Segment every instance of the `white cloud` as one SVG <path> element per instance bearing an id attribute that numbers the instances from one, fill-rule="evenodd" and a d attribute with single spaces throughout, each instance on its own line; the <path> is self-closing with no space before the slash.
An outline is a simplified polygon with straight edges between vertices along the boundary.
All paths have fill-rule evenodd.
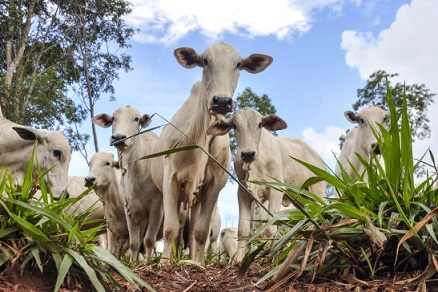
<path id="1" fill-rule="evenodd" d="M 340 151 L 339 144 L 339 137 L 345 134 L 345 130 L 338 127 L 332 126 L 327 126 L 324 132 L 320 133 L 316 132 L 313 128 L 307 128 L 303 130 L 302 134 L 305 142 L 311 146 L 316 152 L 320 154 L 326 164 L 333 170 L 335 166 L 336 160 L 334 154 L 338 155 Z"/>
<path id="2" fill-rule="evenodd" d="M 389 28 L 382 31 L 376 37 L 368 32 L 345 31 L 342 36 L 341 46 L 346 52 L 346 62 L 348 66 L 358 69 L 362 78 L 366 80 L 372 72 L 382 69 L 390 73 L 399 73 L 399 81 L 404 81 L 408 84 L 424 84 L 434 93 L 438 93 L 438 78 L 436 78 L 436 69 L 438 62 L 438 41 L 437 35 L 438 19 L 435 14 L 438 9 L 438 0 L 414 0 L 409 4 L 401 6 L 397 13 L 396 18 Z M 418 158 L 430 147 L 436 156 L 438 151 L 438 104 L 434 103 L 428 110 L 432 135 L 431 139 L 420 141 L 414 145 L 414 155 Z M 438 102 L 436 96 L 434 102 Z"/>
<path id="3" fill-rule="evenodd" d="M 135 27 L 140 28 L 140 32 L 135 37 L 138 42 L 171 44 L 191 32 L 197 30 L 211 39 L 218 39 L 225 33 L 237 34 L 249 37 L 273 35 L 281 40 L 290 38 L 296 33 L 300 34 L 306 32 L 310 29 L 312 20 L 312 12 L 319 9 L 328 8 L 334 11 L 339 12 L 345 2 L 353 2 L 359 4 L 359 0 L 320 0 L 304 1 L 276 0 L 274 6 L 262 0 L 243 0 L 237 1 L 233 0 L 211 1 L 187 0 L 131 0 L 133 7 L 132 14 L 127 17 L 127 22 Z"/>

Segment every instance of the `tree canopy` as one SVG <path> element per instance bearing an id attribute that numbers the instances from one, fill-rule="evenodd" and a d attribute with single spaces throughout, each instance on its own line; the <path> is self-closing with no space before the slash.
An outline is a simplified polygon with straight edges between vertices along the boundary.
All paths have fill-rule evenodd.
<path id="1" fill-rule="evenodd" d="M 24 1 L 10 0 L 0 4 L 0 106 L 5 117 L 15 122 L 34 127 L 62 130 L 71 144 L 73 150 L 81 150 L 90 136 L 78 133 L 77 126 L 84 122 L 88 115 L 92 116 L 95 102 L 104 94 L 108 94 L 110 99 L 114 99 L 113 81 L 118 78 L 119 70 L 130 70 L 131 57 L 119 51 L 123 48 L 129 48 L 128 40 L 135 32 L 124 23 L 123 16 L 131 12 L 129 2 L 122 0 L 75 0 L 71 1 L 49 0 L 34 0 Z"/>
<path id="2" fill-rule="evenodd" d="M 379 70 L 371 74 L 364 88 L 358 89 L 357 92 L 358 100 L 353 105 L 353 109 L 356 110 L 367 105 L 374 105 L 382 108 L 388 110 L 387 91 L 386 81 L 388 81 L 388 85 L 396 107 L 401 108 L 403 101 L 403 95 L 406 93 L 407 104 L 408 108 L 410 121 L 412 128 L 412 134 L 414 138 L 422 139 L 430 137 L 431 128 L 428 124 L 429 120 L 427 116 L 427 111 L 431 103 L 434 103 L 433 98 L 436 94 L 432 93 L 424 84 L 412 84 L 408 85 L 403 83 L 392 81 L 399 75 L 396 73 L 388 73 L 383 70 Z"/>

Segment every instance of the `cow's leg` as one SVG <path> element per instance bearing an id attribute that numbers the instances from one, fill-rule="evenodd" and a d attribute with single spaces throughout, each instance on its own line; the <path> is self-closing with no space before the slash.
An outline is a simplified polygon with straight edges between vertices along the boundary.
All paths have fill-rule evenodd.
<path id="1" fill-rule="evenodd" d="M 280 192 L 276 190 L 270 189 L 269 189 L 265 192 L 267 192 L 267 196 L 269 204 L 268 208 L 269 212 L 273 215 L 277 213 L 281 208 L 282 203 L 283 199 L 283 193 Z M 266 236 L 268 237 L 272 237 L 275 233 L 277 229 L 276 225 L 270 225 L 265 231 Z M 271 218 L 266 218 L 269 219 Z"/>
<path id="2" fill-rule="evenodd" d="M 193 223 L 194 229 L 194 240 L 195 238 L 194 254 L 191 247 L 190 254 L 192 259 L 198 262 L 203 265 L 205 265 L 205 248 L 210 231 L 210 223 L 213 210 L 216 203 L 221 186 L 216 184 L 214 184 L 209 188 L 204 191 L 201 195 L 195 208 L 199 208 L 198 212 L 199 216 L 197 216 Z"/>
<path id="3" fill-rule="evenodd" d="M 138 218 L 135 213 L 135 204 L 138 204 L 138 202 L 129 202 L 132 201 L 128 199 L 125 203 L 125 212 L 127 223 L 129 234 L 129 253 L 131 261 L 136 261 L 138 258 L 140 247 L 144 233 L 142 233 L 142 226 L 144 229 L 144 222 L 140 216 L 140 220 L 134 220 L 134 218 Z"/>
<path id="4" fill-rule="evenodd" d="M 110 253 L 114 255 L 115 253 L 116 245 L 113 232 L 108 227 L 108 222 L 107 225 L 107 249 Z"/>
<path id="5" fill-rule="evenodd" d="M 247 248 L 247 238 L 249 235 L 250 231 L 251 213 L 251 209 L 252 197 L 246 193 L 244 189 L 239 186 L 238 191 L 239 214 L 238 233 L 238 249 L 235 257 L 235 261 L 241 262 L 246 252 Z"/>
<path id="6" fill-rule="evenodd" d="M 165 170 L 163 190 L 163 197 L 164 217 L 163 228 L 164 246 L 162 254 L 162 262 L 168 261 L 172 256 L 172 250 L 173 252 L 172 244 L 176 244 L 175 240 L 177 239 L 178 233 L 180 229 L 179 222 L 179 214 L 178 210 L 180 189 L 175 177 L 166 173 L 171 171 L 166 169 Z"/>
<path id="7" fill-rule="evenodd" d="M 148 194 L 154 194 L 154 199 L 151 204 L 149 213 L 148 226 L 144 239 L 145 252 L 146 262 L 150 262 L 150 260 L 154 250 L 157 236 L 163 219 L 162 196 L 161 192 L 156 188 L 154 186 L 154 190 Z"/>

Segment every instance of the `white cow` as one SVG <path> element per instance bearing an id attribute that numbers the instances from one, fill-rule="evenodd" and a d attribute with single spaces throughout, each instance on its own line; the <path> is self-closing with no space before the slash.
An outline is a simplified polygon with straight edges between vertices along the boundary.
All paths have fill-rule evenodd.
<path id="1" fill-rule="evenodd" d="M 219 251 L 220 255 L 225 257 L 227 260 L 227 258 L 232 259 L 236 255 L 238 248 L 238 228 L 234 227 L 229 227 L 223 229 L 220 234 L 219 245 Z"/>
<path id="2" fill-rule="evenodd" d="M 272 63 L 272 57 L 260 54 L 254 54 L 246 58 L 242 58 L 235 48 L 228 44 L 221 42 L 209 46 L 202 54 L 198 54 L 194 49 L 185 47 L 176 49 L 174 54 L 179 64 L 188 69 L 198 66 L 203 68 L 202 81 L 197 83 L 193 86 L 189 97 L 171 120 L 171 124 L 164 128 L 156 144 L 155 152 L 165 151 L 173 148 L 197 144 L 207 151 L 228 169 L 230 165 L 230 159 L 229 140 L 228 136 L 217 137 L 207 136 L 206 131 L 212 120 L 233 110 L 233 102 L 232 98 L 237 84 L 240 70 L 245 70 L 251 73 L 259 73 Z M 179 241 L 178 236 L 180 228 L 180 208 L 191 208 L 189 244 L 191 259 L 205 265 L 204 251 L 209 231 L 209 225 L 204 222 L 209 222 L 220 191 L 227 181 L 228 175 L 200 149 L 195 149 L 171 154 L 167 157 L 152 158 L 154 182 L 163 193 L 164 199 L 164 238 L 163 261 L 172 257 L 172 242 Z"/>
<path id="3" fill-rule="evenodd" d="M 341 175 L 341 164 L 349 176 L 354 179 L 356 176 L 354 169 L 360 174 L 364 173 L 365 168 L 357 157 L 357 153 L 367 161 L 370 161 L 371 153 L 380 154 L 380 150 L 378 146 L 376 136 L 373 134 L 372 127 L 379 135 L 380 131 L 378 124 L 385 125 L 390 116 L 389 112 L 375 106 L 370 106 L 365 108 L 360 113 L 355 113 L 351 111 L 345 111 L 345 117 L 352 123 L 358 123 L 357 127 L 350 130 L 347 134 L 340 153 L 338 157 L 338 162 L 335 169 L 335 173 L 339 178 Z"/>
<path id="4" fill-rule="evenodd" d="M 225 135 L 232 129 L 234 129 L 238 150 L 234 162 L 235 170 L 239 180 L 251 191 L 262 204 L 269 200 L 268 209 L 271 213 L 279 212 L 283 201 L 283 193 L 267 187 L 247 183 L 248 180 L 263 181 L 271 181 L 275 179 L 296 186 L 301 187 L 307 179 L 315 176 L 311 171 L 290 157 L 294 157 L 323 169 L 325 168 L 323 161 L 317 153 L 300 139 L 282 138 L 273 136 L 268 131 L 277 131 L 287 127 L 286 123 L 276 115 L 263 116 L 256 110 L 249 108 L 244 108 L 235 113 L 233 117 L 227 120 L 218 120 L 210 126 L 207 132 L 212 135 Z M 240 239 L 238 252 L 236 256 L 236 261 L 242 261 L 246 249 L 246 238 L 250 233 L 250 223 L 252 219 L 251 205 L 253 198 L 240 185 L 238 189 L 239 209 L 239 217 L 238 234 Z M 309 187 L 310 191 L 321 197 L 325 196 L 326 182 L 322 181 Z M 276 230 L 276 226 L 270 226 L 266 231 L 267 236 L 272 236 Z"/>
<path id="5" fill-rule="evenodd" d="M 54 198 L 59 199 L 65 190 L 68 182 L 68 168 L 71 156 L 70 147 L 63 134 L 58 131 L 54 131 L 34 129 L 14 123 L 1 116 L 0 117 L 0 168 L 8 168 L 15 180 L 17 184 L 22 184 L 24 179 L 25 174 L 36 140 L 37 144 L 35 154 L 40 167 L 43 172 L 50 170 L 44 177 L 46 183 Z M 36 163 L 34 163 L 34 177 L 36 174 Z"/>
<path id="6" fill-rule="evenodd" d="M 94 185 L 94 189 L 96 193 L 100 198 L 103 204 L 108 238 L 108 250 L 119 259 L 129 248 L 129 233 L 124 208 L 124 196 L 121 184 L 121 174 L 118 162 L 116 162 L 112 153 L 104 152 L 98 152 L 93 155 L 90 160 L 90 164 L 89 175 L 85 179 L 85 187 L 90 187 Z"/>
<path id="7" fill-rule="evenodd" d="M 104 219 L 104 210 L 103 205 L 98 196 L 94 190 L 90 190 L 90 192 L 74 204 L 73 204 L 66 209 L 70 214 L 79 213 L 83 213 L 87 211 L 91 207 L 92 211 L 89 217 L 91 219 Z M 76 198 L 87 190 L 88 188 L 84 186 L 84 181 L 85 177 L 81 176 L 69 176 L 69 180 L 67 188 L 69 198 Z"/>
<path id="8" fill-rule="evenodd" d="M 103 127 L 112 127 L 111 145 L 114 145 L 118 149 L 119 155 L 119 162 L 122 173 L 122 185 L 125 196 L 125 209 L 130 239 L 129 252 L 131 260 L 137 261 L 142 241 L 145 248 L 145 257 L 146 261 L 150 261 L 155 246 L 156 240 L 163 218 L 163 197 L 161 192 L 155 185 L 152 179 L 151 174 L 152 170 L 159 171 L 151 167 L 151 161 L 146 159 L 139 160 L 139 158 L 151 154 L 155 145 L 157 139 L 157 135 L 150 131 L 137 135 L 141 128 L 146 127 L 150 122 L 150 116 L 146 114 L 142 115 L 135 109 L 129 106 L 125 106 L 116 110 L 112 116 L 105 114 L 99 114 L 93 118 L 93 123 Z M 136 135 L 130 139 L 131 135 Z"/>

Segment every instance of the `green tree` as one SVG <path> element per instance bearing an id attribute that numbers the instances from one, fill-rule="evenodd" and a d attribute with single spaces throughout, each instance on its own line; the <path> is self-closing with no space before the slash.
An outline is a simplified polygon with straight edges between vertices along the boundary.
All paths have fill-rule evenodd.
<path id="1" fill-rule="evenodd" d="M 276 110 L 269 97 L 265 94 L 260 96 L 253 92 L 248 86 L 244 91 L 237 96 L 235 104 L 235 112 L 245 107 L 249 107 L 254 109 L 258 111 L 264 115 L 275 114 Z M 237 150 L 237 143 L 235 139 L 234 133 L 232 130 L 230 133 L 230 146 L 232 154 L 233 160 Z M 275 135 L 277 134 L 273 133 Z"/>
<path id="2" fill-rule="evenodd" d="M 4 116 L 13 121 L 30 126 L 62 130 L 71 144 L 73 150 L 79 151 L 83 148 L 90 136 L 78 133 L 77 127 L 89 116 L 94 116 L 94 105 L 103 93 L 108 94 L 110 99 L 114 99 L 113 81 L 118 78 L 119 69 L 130 70 L 131 57 L 120 52 L 120 48 L 129 48 L 128 41 L 135 31 L 125 25 L 123 17 L 131 12 L 129 2 L 122 0 L 94 0 L 90 1 L 82 0 L 65 1 L 57 0 L 31 0 L 25 1 L 12 0 L 0 3 L 0 106 Z M 95 140 L 95 147 L 97 152 L 97 140 Z"/>
<path id="3" fill-rule="evenodd" d="M 427 116 L 427 111 L 430 104 L 434 102 L 433 98 L 436 94 L 431 92 L 424 84 L 419 85 L 417 84 L 408 85 L 399 82 L 393 83 L 392 80 L 399 75 L 396 73 L 388 73 L 383 70 L 379 70 L 371 74 L 364 88 L 357 90 L 358 101 L 355 102 L 352 107 L 356 111 L 368 105 L 374 105 L 384 109 L 388 110 L 387 89 L 387 81 L 396 107 L 401 108 L 403 101 L 404 94 L 406 93 L 406 100 L 409 113 L 409 121 L 412 126 L 412 133 L 413 139 L 417 138 L 421 140 L 430 137 L 431 128 L 428 124 L 429 120 Z M 345 136 L 348 132 L 348 129 L 346 134 L 341 136 L 339 145 L 341 149 L 345 140 Z"/>
<path id="4" fill-rule="evenodd" d="M 401 109 L 404 94 L 406 93 L 406 100 L 409 113 L 410 122 L 412 126 L 412 134 L 414 138 L 422 139 L 430 137 L 431 128 L 428 124 L 429 120 L 427 116 L 427 111 L 430 104 L 434 102 L 433 98 L 436 94 L 432 93 L 424 84 L 419 85 L 415 84 L 408 85 L 398 82 L 394 83 L 391 81 L 399 75 L 396 73 L 388 73 L 383 70 L 379 70 L 371 74 L 364 88 L 358 89 L 357 91 L 358 101 L 353 104 L 353 109 L 355 110 L 371 104 L 382 108 L 388 110 L 387 89 L 386 80 L 388 80 L 389 87 L 396 107 Z"/>

